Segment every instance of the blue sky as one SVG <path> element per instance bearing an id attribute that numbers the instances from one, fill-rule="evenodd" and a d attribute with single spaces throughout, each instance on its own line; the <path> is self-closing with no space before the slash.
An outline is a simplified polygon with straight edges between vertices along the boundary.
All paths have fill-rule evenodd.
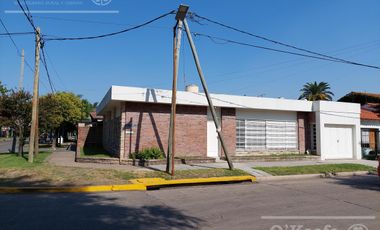
<path id="1" fill-rule="evenodd" d="M 81 0 L 61 1 L 27 0 L 30 10 L 111 10 L 120 12 L 109 14 L 33 14 L 36 25 L 40 26 L 43 34 L 62 36 L 85 36 L 113 32 L 140 23 L 177 8 L 180 3 L 188 4 L 193 12 L 251 32 L 300 47 L 362 63 L 380 66 L 380 1 L 376 0 L 304 0 L 220 1 L 136 1 L 112 0 L 107 6 L 98 6 L 90 0 Z M 52 62 L 48 61 L 53 82 L 57 90 L 67 90 L 83 96 L 93 102 L 100 101 L 111 85 L 122 85 L 170 89 L 172 78 L 172 28 L 175 22 L 173 15 L 138 30 L 109 38 L 87 41 L 50 41 L 46 43 L 46 50 Z M 310 59 L 230 44 L 217 44 L 206 38 L 196 37 L 195 41 L 207 82 L 211 92 L 270 97 L 298 98 L 300 89 L 304 83 L 312 81 L 324 81 L 329 82 L 336 99 L 351 91 L 380 92 L 380 70 Z M 8 37 L 0 36 L 0 80 L 9 88 L 17 87 L 19 79 L 20 59 Z M 189 21 L 192 32 L 200 32 L 244 42 L 281 49 L 285 48 L 222 28 L 207 22 L 200 24 Z M 31 31 L 30 25 L 22 14 L 6 13 L 5 10 L 18 10 L 16 0 L 0 0 L 0 17 L 11 32 Z M 199 80 L 187 41 L 183 39 L 178 86 L 179 90 L 183 90 L 186 84 L 194 83 L 200 85 Z M 13 36 L 18 46 L 25 49 L 26 60 L 30 63 L 34 64 L 34 35 Z M 41 68 L 41 94 L 49 92 L 46 73 Z M 33 74 L 25 67 L 25 88 L 31 91 Z M 0 33 L 5 32 L 0 26 Z"/>

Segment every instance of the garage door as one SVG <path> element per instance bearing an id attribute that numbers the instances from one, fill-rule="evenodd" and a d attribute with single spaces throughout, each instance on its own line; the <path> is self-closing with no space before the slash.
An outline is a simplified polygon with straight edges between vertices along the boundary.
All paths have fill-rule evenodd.
<path id="1" fill-rule="evenodd" d="M 325 125 L 325 133 L 326 155 L 326 159 L 344 159 L 353 158 L 353 142 L 352 127 L 348 126 L 330 125 Z"/>

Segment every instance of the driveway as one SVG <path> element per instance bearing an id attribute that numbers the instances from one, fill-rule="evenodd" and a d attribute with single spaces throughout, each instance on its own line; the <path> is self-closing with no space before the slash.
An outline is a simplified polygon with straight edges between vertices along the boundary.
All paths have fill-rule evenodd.
<path id="1" fill-rule="evenodd" d="M 122 192 L 75 194 L 14 194 L 0 196 L 0 225 L 2 229 L 155 229 L 290 229 L 291 225 L 303 227 L 297 229 L 346 229 L 355 224 L 364 224 L 369 229 L 377 229 L 380 224 L 380 179 L 375 176 L 352 177 L 329 179 L 320 179 L 297 181 L 269 182 L 254 184 L 221 185 L 165 189 L 153 191 L 133 192 Z"/>

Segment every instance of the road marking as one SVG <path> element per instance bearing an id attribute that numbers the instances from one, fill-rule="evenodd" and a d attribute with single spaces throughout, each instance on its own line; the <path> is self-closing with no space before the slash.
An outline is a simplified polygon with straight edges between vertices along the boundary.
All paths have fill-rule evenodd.
<path id="1" fill-rule="evenodd" d="M 261 216 L 261 219 L 272 220 L 372 220 L 376 219 L 376 216 Z"/>

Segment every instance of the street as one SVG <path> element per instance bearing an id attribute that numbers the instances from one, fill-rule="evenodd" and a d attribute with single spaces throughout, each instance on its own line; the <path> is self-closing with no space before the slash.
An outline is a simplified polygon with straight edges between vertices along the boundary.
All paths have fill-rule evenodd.
<path id="1" fill-rule="evenodd" d="M 366 228 L 348 228 L 355 224 L 363 224 L 369 229 L 377 229 L 380 224 L 380 179 L 376 176 L 357 176 L 326 179 L 319 179 L 296 181 L 271 182 L 206 186 L 177 188 L 168 188 L 159 190 L 142 192 L 130 192 L 51 194 L 6 194 L 0 196 L 0 223 L 1 229 L 173 229 L 289 229 L 293 226 L 297 229 L 364 229 Z"/>
<path id="2" fill-rule="evenodd" d="M 6 140 L 8 141 L 0 141 L 0 153 L 5 153 L 9 152 L 9 148 L 10 150 L 12 146 L 12 141 L 10 140 Z"/>

